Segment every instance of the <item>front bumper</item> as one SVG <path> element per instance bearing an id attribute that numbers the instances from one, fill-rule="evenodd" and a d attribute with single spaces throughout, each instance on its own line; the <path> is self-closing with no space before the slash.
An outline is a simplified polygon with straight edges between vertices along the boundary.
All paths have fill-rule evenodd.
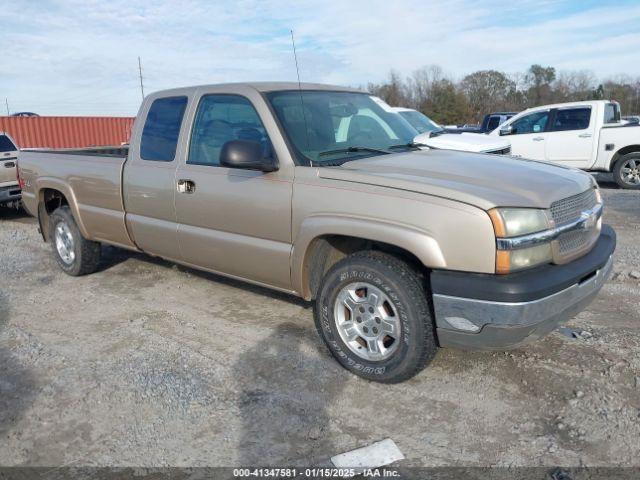
<path id="1" fill-rule="evenodd" d="M 21 198 L 21 189 L 17 184 L 12 186 L 4 187 L 0 187 L 0 205 L 2 204 L 20 200 Z"/>
<path id="2" fill-rule="evenodd" d="M 588 254 L 568 264 L 562 265 L 548 265 L 531 270 L 507 275 L 472 274 L 460 272 L 434 271 L 431 278 L 437 332 L 440 345 L 475 350 L 499 350 L 513 348 L 536 340 L 552 331 L 561 323 L 576 315 L 592 301 L 611 274 L 616 240 L 615 231 L 610 227 L 605 225 L 595 246 Z"/>

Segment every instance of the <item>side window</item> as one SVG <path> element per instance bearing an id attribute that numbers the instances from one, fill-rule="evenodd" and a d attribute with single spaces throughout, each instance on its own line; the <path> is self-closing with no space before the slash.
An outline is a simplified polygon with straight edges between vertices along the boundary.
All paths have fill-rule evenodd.
<path id="1" fill-rule="evenodd" d="M 620 114 L 619 109 L 617 104 L 609 103 L 605 105 L 604 118 L 604 124 L 613 123 L 620 123 Z"/>
<path id="2" fill-rule="evenodd" d="M 588 128 L 590 122 L 591 112 L 591 108 L 569 108 L 565 109 L 559 109 L 556 114 L 551 131 L 561 131 L 582 130 Z"/>
<path id="3" fill-rule="evenodd" d="M 17 149 L 10 139 L 5 135 L 0 135 L 0 152 L 9 152 L 17 150 Z"/>
<path id="4" fill-rule="evenodd" d="M 243 97 L 235 95 L 219 95 L 213 94 L 203 96 L 199 104 L 192 132 L 187 163 L 192 164 L 216 166 L 220 164 L 219 159 L 222 148 L 226 142 L 233 140 L 249 140 L 257 142 L 262 145 L 265 156 L 270 155 L 270 143 L 265 129 L 255 109 L 249 100 Z"/>
<path id="5" fill-rule="evenodd" d="M 487 128 L 488 131 L 492 131 L 496 129 L 500 124 L 500 117 L 498 116 L 491 116 L 488 121 Z"/>
<path id="6" fill-rule="evenodd" d="M 549 111 L 544 111 L 542 112 L 535 112 L 527 115 L 517 120 L 511 124 L 513 128 L 513 134 L 527 134 L 544 132 L 549 116 Z"/>
<path id="7" fill-rule="evenodd" d="M 180 97 L 172 97 L 160 98 L 154 101 L 149 109 L 143 130 L 140 149 L 140 157 L 145 160 L 169 162 L 174 161 L 178 139 L 183 117 L 187 103 L 187 97 L 182 96 Z"/>

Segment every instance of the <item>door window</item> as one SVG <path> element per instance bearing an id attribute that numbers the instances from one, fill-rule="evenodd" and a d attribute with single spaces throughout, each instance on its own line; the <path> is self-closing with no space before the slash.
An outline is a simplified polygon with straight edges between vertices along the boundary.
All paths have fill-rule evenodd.
<path id="1" fill-rule="evenodd" d="M 143 160 L 170 162 L 174 160 L 177 147 L 177 143 L 184 113 L 187 103 L 187 97 L 181 96 L 179 97 L 171 97 L 161 98 L 154 100 L 148 112 L 143 131 L 141 140 L 140 155 Z"/>
<path id="2" fill-rule="evenodd" d="M 519 119 L 512 123 L 512 134 L 527 134 L 544 132 L 549 118 L 549 111 L 544 111 L 540 112 L 535 112 L 527 115 Z"/>
<path id="3" fill-rule="evenodd" d="M 265 157 L 270 155 L 270 145 L 266 131 L 255 109 L 249 100 L 243 97 L 235 95 L 205 95 L 200 101 L 192 133 L 187 163 L 192 164 L 216 166 L 220 165 L 219 157 L 224 144 L 233 140 L 250 140 L 261 143 Z"/>
<path id="4" fill-rule="evenodd" d="M 0 152 L 7 152 L 16 151 L 17 149 L 13 143 L 11 141 L 6 135 L 0 135 Z"/>
<path id="5" fill-rule="evenodd" d="M 553 122 L 552 131 L 566 131 L 587 129 L 589 126 L 591 114 L 591 109 L 587 107 L 581 108 L 573 108 L 561 109 L 557 111 Z"/>

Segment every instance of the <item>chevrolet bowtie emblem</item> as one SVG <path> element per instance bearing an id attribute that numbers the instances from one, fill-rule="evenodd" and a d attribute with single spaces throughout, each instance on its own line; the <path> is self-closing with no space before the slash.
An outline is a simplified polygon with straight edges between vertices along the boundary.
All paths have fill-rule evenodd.
<path id="1" fill-rule="evenodd" d="M 581 227 L 584 229 L 590 229 L 594 227 L 596 225 L 597 221 L 597 216 L 595 212 L 591 211 L 581 212 L 581 221 L 582 219 Z"/>

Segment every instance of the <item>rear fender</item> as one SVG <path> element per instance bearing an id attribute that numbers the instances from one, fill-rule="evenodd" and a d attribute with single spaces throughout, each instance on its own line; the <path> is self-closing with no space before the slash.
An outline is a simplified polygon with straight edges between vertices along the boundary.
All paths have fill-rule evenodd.
<path id="1" fill-rule="evenodd" d="M 49 232 L 44 229 L 48 228 L 48 221 L 40 218 L 43 214 L 47 215 L 44 206 L 44 193 L 45 189 L 51 189 L 59 191 L 66 199 L 75 221 L 83 237 L 91 239 L 82 221 L 78 208 L 77 200 L 75 194 L 68 184 L 58 179 L 51 177 L 42 177 L 37 179 L 35 187 L 36 192 L 36 197 L 38 200 L 38 213 L 39 221 L 42 231 L 43 236 L 45 240 Z"/>

